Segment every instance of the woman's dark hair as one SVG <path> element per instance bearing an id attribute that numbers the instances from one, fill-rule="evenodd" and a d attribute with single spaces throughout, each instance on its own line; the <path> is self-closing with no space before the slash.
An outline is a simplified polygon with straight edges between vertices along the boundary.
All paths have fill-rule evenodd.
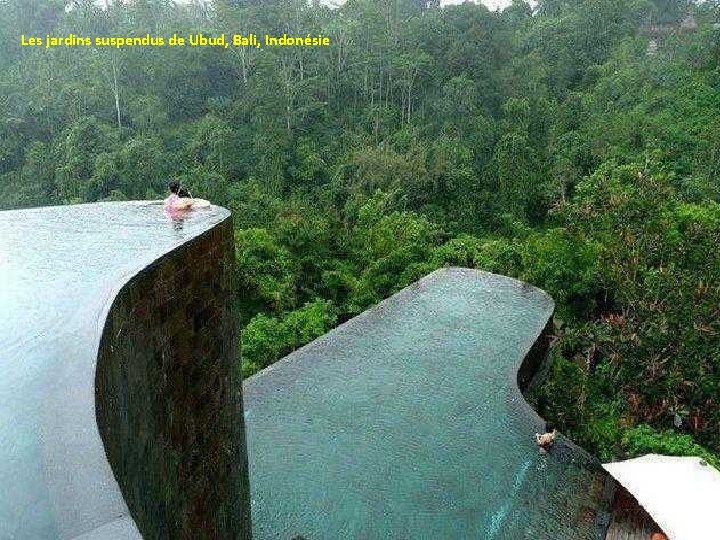
<path id="1" fill-rule="evenodd" d="M 179 191 L 177 193 L 180 198 L 192 198 L 190 192 L 184 187 L 180 187 Z"/>
<path id="2" fill-rule="evenodd" d="M 555 430 L 555 424 L 551 422 L 546 422 L 546 432 L 549 433 L 550 433 Z"/>
<path id="3" fill-rule="evenodd" d="M 168 184 L 168 188 L 170 192 L 177 195 L 180 189 L 180 183 L 176 180 L 171 180 Z"/>

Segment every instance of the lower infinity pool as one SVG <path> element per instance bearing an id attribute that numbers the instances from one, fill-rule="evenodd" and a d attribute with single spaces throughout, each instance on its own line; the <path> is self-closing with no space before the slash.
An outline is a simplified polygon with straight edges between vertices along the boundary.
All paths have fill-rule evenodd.
<path id="1" fill-rule="evenodd" d="M 594 495 L 603 478 L 579 453 L 563 452 L 564 458 L 539 454 L 533 436 L 540 427 L 539 418 L 528 408 L 516 386 L 516 370 L 551 318 L 554 306 L 548 294 L 518 281 L 474 270 L 446 269 L 436 272 L 244 382 L 245 413 L 250 471 L 254 538 L 356 539 L 503 539 L 580 540 L 596 538 Z"/>

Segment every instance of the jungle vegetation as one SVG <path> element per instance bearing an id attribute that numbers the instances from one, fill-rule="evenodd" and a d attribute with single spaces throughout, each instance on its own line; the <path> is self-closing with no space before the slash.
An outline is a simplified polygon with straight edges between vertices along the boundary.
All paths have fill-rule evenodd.
<path id="1" fill-rule="evenodd" d="M 473 267 L 518 277 L 548 291 L 558 304 L 551 373 L 534 397 L 544 417 L 554 420 L 567 435 L 605 459 L 651 451 L 700 454 L 716 460 L 720 450 L 720 17 L 717 1 L 661 0 L 540 0 L 534 8 L 518 0 L 500 13 L 470 3 L 449 7 L 416 0 L 349 0 L 337 9 L 300 0 L 247 0 L 175 3 L 170 0 L 114 1 L 104 10 L 91 0 L 0 0 L 0 206 L 5 209 L 54 204 L 163 197 L 167 178 L 178 176 L 194 193 L 233 210 L 236 230 L 238 298 L 242 320 L 242 373 L 248 376 L 428 273 L 447 264 Z M 330 35 L 331 47 L 216 48 L 212 47 L 21 47 L 20 36 L 167 36 L 196 34 Z"/>

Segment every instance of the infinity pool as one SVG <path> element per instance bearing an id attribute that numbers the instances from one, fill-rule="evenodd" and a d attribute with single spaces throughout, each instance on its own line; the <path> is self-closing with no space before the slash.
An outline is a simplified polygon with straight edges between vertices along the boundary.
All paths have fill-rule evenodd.
<path id="1" fill-rule="evenodd" d="M 164 213 L 162 206 L 150 203 L 106 203 L 0 212 L 0 414 L 0 539 L 44 540 L 94 534 L 93 538 L 140 538 L 106 459 L 95 416 L 95 370 L 99 344 L 106 313 L 119 289 L 142 268 L 228 217 L 228 211 L 215 207 L 172 222 Z"/>
<path id="2" fill-rule="evenodd" d="M 596 538 L 594 494 L 603 477 L 579 455 L 564 451 L 563 459 L 539 454 L 533 438 L 541 423 L 521 397 L 514 381 L 517 368 L 553 314 L 553 302 L 545 293 L 514 280 L 472 270 L 448 269 L 436 272 L 249 379 L 243 387 L 250 472 L 254 538 L 357 539 L 492 539 L 579 540 Z"/>
<path id="3" fill-rule="evenodd" d="M 590 540 L 596 538 L 597 491 L 604 477 L 582 453 L 559 446 L 555 455 L 539 456 L 533 437 L 541 421 L 526 405 L 515 384 L 515 372 L 553 313 L 553 302 L 545 293 L 514 280 L 471 270 L 449 269 L 438 271 L 244 382 L 254 539 L 479 539 Z M 0 538 L 124 539 L 140 537 L 106 457 L 95 416 L 95 373 L 99 342 L 108 310 L 119 290 L 145 266 L 228 218 L 228 211 L 214 207 L 176 222 L 168 219 L 159 206 L 146 203 L 114 203 L 0 212 L 0 415 Z"/>

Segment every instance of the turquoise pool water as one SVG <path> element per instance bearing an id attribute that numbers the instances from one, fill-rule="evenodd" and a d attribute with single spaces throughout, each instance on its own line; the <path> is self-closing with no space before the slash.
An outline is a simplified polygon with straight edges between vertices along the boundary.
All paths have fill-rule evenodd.
<path id="1" fill-rule="evenodd" d="M 529 410 L 516 388 L 514 372 L 552 315 L 553 302 L 545 293 L 514 280 L 471 270 L 449 269 L 438 271 L 246 381 L 243 387 L 252 497 L 253 531 L 256 540 L 275 538 L 336 539 L 503 539 L 580 540 L 596 538 L 596 529 L 587 510 L 598 474 L 570 452 L 563 460 L 539 455 L 534 439 L 540 420 Z"/>

